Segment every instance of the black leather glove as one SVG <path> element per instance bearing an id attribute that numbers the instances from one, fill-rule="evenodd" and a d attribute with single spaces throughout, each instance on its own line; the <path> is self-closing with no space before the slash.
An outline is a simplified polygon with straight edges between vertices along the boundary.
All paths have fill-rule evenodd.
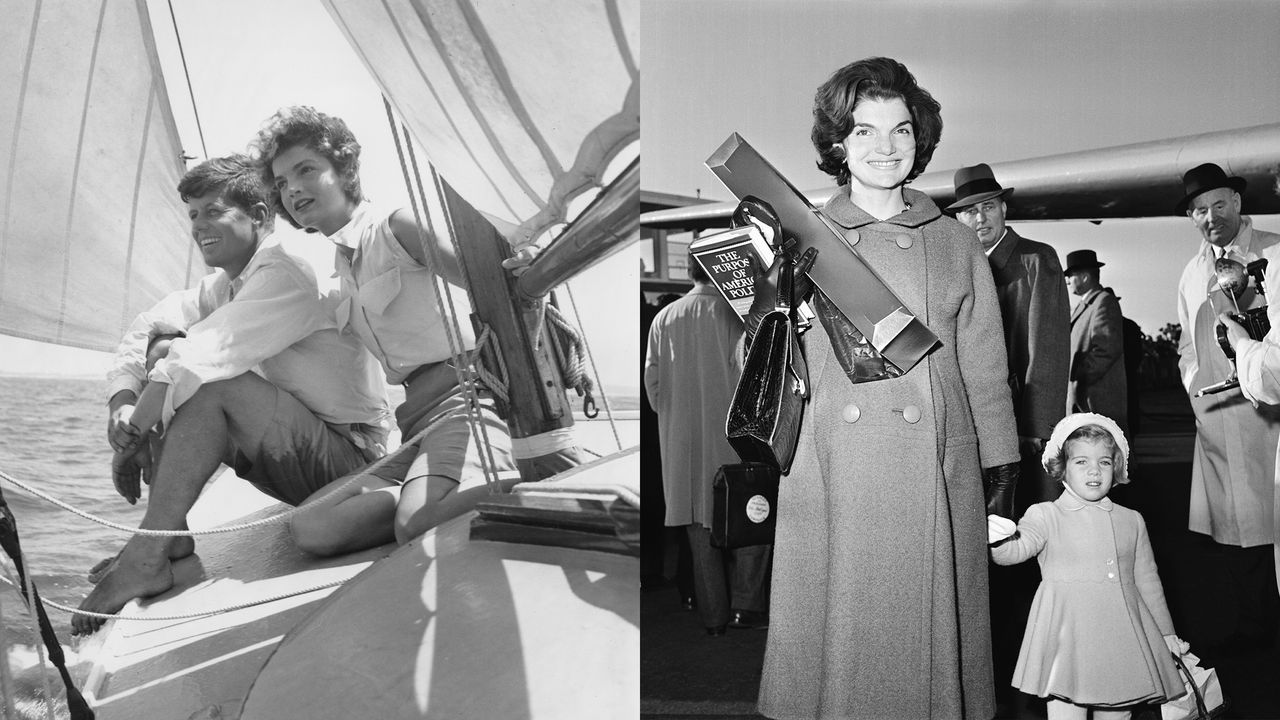
<path id="1" fill-rule="evenodd" d="M 1020 475 L 1019 463 L 1015 462 L 982 470 L 987 511 L 987 515 L 996 515 L 1013 520 L 1015 511 L 1014 500 L 1016 486 Z"/>

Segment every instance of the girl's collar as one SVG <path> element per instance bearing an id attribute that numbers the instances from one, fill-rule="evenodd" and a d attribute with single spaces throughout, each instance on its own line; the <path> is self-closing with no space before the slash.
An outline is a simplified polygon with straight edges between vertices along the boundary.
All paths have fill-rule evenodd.
<path id="1" fill-rule="evenodd" d="M 1114 504 L 1109 497 L 1104 497 L 1097 501 L 1087 501 L 1082 498 L 1071 489 L 1069 485 L 1063 483 L 1064 491 L 1054 503 L 1065 510 L 1074 511 L 1089 507 L 1094 507 L 1109 512 L 1113 510 Z"/>

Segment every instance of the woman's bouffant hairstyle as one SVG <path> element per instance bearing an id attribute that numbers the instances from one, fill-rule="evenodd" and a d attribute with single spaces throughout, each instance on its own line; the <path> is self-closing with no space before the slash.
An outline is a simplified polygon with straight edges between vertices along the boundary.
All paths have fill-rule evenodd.
<path id="1" fill-rule="evenodd" d="M 301 146 L 314 151 L 327 159 L 343 179 L 343 192 L 352 200 L 358 202 L 364 199 L 359 178 L 359 162 L 360 146 L 343 119 L 320 112 L 309 106 L 293 106 L 281 109 L 265 122 L 252 145 L 259 172 L 271 193 L 272 203 L 277 213 L 295 227 L 301 227 L 292 217 L 275 186 L 275 178 L 271 165 L 276 157 L 294 147 Z"/>
<path id="2" fill-rule="evenodd" d="M 1068 435 L 1057 455 L 1049 458 L 1045 461 L 1045 468 L 1049 476 L 1056 481 L 1061 482 L 1065 474 L 1067 446 L 1073 441 L 1080 440 L 1095 442 L 1102 442 L 1109 447 L 1113 458 L 1117 461 L 1114 466 L 1113 479 L 1113 484 L 1124 484 L 1128 482 L 1127 469 L 1127 460 L 1122 454 L 1115 439 L 1109 431 L 1099 425 L 1087 424 L 1076 429 Z"/>
<path id="3" fill-rule="evenodd" d="M 928 91 L 919 86 L 911 72 L 900 62 L 886 57 L 873 57 L 854 62 L 838 70 L 817 90 L 813 110 L 814 122 L 811 134 L 811 140 L 820 157 L 818 168 L 836 179 L 840 186 L 848 184 L 851 178 L 843 150 L 839 145 L 850 135 L 854 125 L 853 113 L 857 104 L 868 99 L 880 100 L 903 99 L 911 115 L 916 142 L 914 165 L 907 178 L 908 183 L 924 172 L 941 138 L 942 128 L 940 105 Z"/>
<path id="4" fill-rule="evenodd" d="M 252 158 L 243 154 L 233 154 L 228 156 L 209 159 L 186 172 L 179 182 L 177 189 L 183 202 L 204 196 L 212 192 L 218 192 L 246 213 L 250 213 L 254 205 L 261 203 L 269 209 L 273 207 L 272 194 L 264 183 Z M 269 230 L 274 223 L 274 212 L 270 212 L 266 220 L 266 225 Z"/>

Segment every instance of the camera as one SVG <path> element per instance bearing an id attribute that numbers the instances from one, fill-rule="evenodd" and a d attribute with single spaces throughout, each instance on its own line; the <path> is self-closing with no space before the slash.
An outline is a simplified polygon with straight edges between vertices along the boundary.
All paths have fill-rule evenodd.
<path id="1" fill-rule="evenodd" d="M 1234 312 L 1228 310 L 1228 315 L 1245 329 L 1251 339 L 1261 341 L 1270 330 L 1264 286 L 1264 278 L 1268 260 L 1264 258 L 1250 262 L 1246 265 L 1229 258 L 1219 258 L 1215 263 L 1218 289 L 1229 298 Z M 1226 327 L 1219 323 L 1215 329 L 1216 338 L 1223 352 L 1232 363 L 1233 369 L 1230 377 L 1223 381 L 1203 388 L 1196 393 L 1196 397 L 1221 392 L 1238 387 L 1239 383 L 1235 370 L 1235 352 L 1229 340 Z M 1240 308 L 1241 301 L 1252 307 Z"/>

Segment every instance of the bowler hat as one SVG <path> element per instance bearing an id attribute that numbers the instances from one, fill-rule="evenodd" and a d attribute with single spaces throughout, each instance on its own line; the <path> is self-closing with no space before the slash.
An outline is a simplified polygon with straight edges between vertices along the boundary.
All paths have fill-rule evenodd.
<path id="1" fill-rule="evenodd" d="M 1176 207 L 1176 213 L 1180 215 L 1185 214 L 1191 200 L 1200 194 L 1211 190 L 1226 187 L 1231 189 L 1238 193 L 1243 193 L 1246 186 L 1246 179 L 1234 176 L 1229 177 L 1218 165 L 1211 163 L 1204 163 L 1184 173 L 1183 180 L 1185 196 L 1178 203 Z"/>
<path id="2" fill-rule="evenodd" d="M 973 166 L 963 167 L 955 172 L 954 181 L 956 200 L 945 208 L 949 211 L 957 211 L 965 207 L 997 197 L 1002 197 L 1012 193 L 1014 188 L 1004 188 L 996 181 L 989 165 L 982 163 Z"/>
<path id="3" fill-rule="evenodd" d="M 1097 260 L 1095 251 L 1086 249 L 1068 253 L 1066 263 L 1064 270 L 1064 276 L 1069 275 L 1075 271 L 1090 268 L 1099 268 L 1105 265 Z"/>

